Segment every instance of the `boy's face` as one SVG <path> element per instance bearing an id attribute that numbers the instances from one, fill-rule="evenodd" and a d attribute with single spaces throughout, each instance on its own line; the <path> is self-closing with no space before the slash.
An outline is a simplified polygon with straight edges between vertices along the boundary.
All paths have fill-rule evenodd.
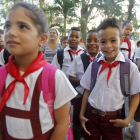
<path id="1" fill-rule="evenodd" d="M 80 31 L 72 30 L 69 32 L 68 38 L 68 42 L 70 47 L 72 48 L 76 48 L 79 44 L 81 41 Z"/>
<path id="2" fill-rule="evenodd" d="M 97 33 L 88 33 L 86 37 L 85 45 L 87 50 L 90 55 L 94 55 L 95 54 L 96 56 L 99 50 L 99 42 L 97 38 Z"/>
<path id="3" fill-rule="evenodd" d="M 108 28 L 104 30 L 100 30 L 98 33 L 99 45 L 103 54 L 105 55 L 105 60 L 110 63 L 114 61 L 119 52 L 119 44 L 120 46 L 123 42 L 123 37 L 120 38 L 120 34 L 118 29 L 117 28 L 109 27 Z"/>
<path id="4" fill-rule="evenodd" d="M 67 45 L 68 47 L 68 40 L 66 39 L 65 38 L 61 44 L 62 47 L 65 48 L 66 48 Z"/>
<path id="5" fill-rule="evenodd" d="M 4 39 L 3 34 L 0 34 L 0 48 L 2 49 L 4 46 Z"/>

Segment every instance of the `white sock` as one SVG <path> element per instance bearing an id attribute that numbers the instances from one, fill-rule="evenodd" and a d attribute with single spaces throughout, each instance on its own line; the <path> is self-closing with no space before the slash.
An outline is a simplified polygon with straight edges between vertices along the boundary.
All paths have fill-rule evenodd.
<path id="1" fill-rule="evenodd" d="M 140 140 L 140 122 L 136 122 L 135 119 L 133 122 L 135 135 L 137 140 Z"/>
<path id="2" fill-rule="evenodd" d="M 134 124 L 133 126 L 134 122 L 134 118 L 132 121 L 132 126 L 129 126 L 131 132 L 134 133 Z"/>

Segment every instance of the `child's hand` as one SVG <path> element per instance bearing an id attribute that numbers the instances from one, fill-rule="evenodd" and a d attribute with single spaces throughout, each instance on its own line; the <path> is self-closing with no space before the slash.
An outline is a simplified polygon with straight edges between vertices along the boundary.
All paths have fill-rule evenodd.
<path id="1" fill-rule="evenodd" d="M 85 123 L 89 120 L 83 116 L 81 117 L 80 115 L 80 118 L 81 124 L 85 132 L 89 135 L 92 135 L 90 133 L 86 128 Z"/>
<path id="2" fill-rule="evenodd" d="M 114 126 L 117 127 L 123 127 L 128 125 L 129 123 L 127 119 L 122 120 L 124 119 L 117 119 L 115 120 L 110 120 L 111 123 L 114 123 Z"/>

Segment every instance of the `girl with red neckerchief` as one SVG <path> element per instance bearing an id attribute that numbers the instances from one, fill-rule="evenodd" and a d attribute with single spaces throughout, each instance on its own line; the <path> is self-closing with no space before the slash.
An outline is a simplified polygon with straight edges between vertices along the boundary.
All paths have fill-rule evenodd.
<path id="1" fill-rule="evenodd" d="M 123 23 L 122 29 L 122 33 L 124 37 L 124 41 L 122 45 L 121 46 L 121 50 L 123 54 L 125 57 L 130 59 L 131 60 L 136 51 L 137 47 L 135 42 L 134 41 L 129 39 L 130 36 L 132 32 L 133 28 L 133 26 L 131 22 L 127 21 Z"/>
<path id="2" fill-rule="evenodd" d="M 73 88 L 69 82 L 66 77 L 60 70 L 55 68 L 51 65 L 46 62 L 42 53 L 39 49 L 46 42 L 48 35 L 46 34 L 48 26 L 48 21 L 44 12 L 40 9 L 33 5 L 23 2 L 17 3 L 8 11 L 4 28 L 4 39 L 7 49 L 11 55 L 9 58 L 9 63 L 4 66 L 0 68 L 0 77 L 3 77 L 2 73 L 4 68 L 7 73 L 6 79 L 4 83 L 4 87 L 0 89 L 0 93 L 3 88 L 0 105 L 0 120 L 1 124 L 0 131 L 0 140 L 52 140 L 64 140 L 67 134 L 69 125 L 69 113 L 68 102 L 77 95 L 76 91 Z M 56 69 L 53 79 L 54 83 L 54 87 L 53 91 L 48 94 L 44 94 L 43 86 L 41 85 L 46 85 L 47 78 L 52 79 L 48 76 L 42 83 L 43 72 L 46 73 L 50 69 L 44 69 L 47 68 Z M 49 96 L 55 96 L 54 100 L 48 100 L 54 102 L 50 108 L 50 104 L 45 102 L 47 98 L 51 98 Z M 51 89 L 50 85 L 49 83 L 47 88 L 46 86 L 45 89 Z M 52 83 L 51 80 L 48 82 Z"/>

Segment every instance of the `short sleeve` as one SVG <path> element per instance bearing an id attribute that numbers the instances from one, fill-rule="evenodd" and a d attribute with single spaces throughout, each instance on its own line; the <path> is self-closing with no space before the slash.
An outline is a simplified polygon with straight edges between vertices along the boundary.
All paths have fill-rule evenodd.
<path id="1" fill-rule="evenodd" d="M 137 65 L 136 67 L 136 63 L 135 65 L 132 61 L 130 64 L 130 94 L 133 95 L 139 92 L 140 92 L 140 84 L 139 86 L 140 82 L 140 75 Z"/>
<path id="2" fill-rule="evenodd" d="M 60 66 L 57 59 L 57 54 L 56 54 L 53 59 L 51 64 L 55 66 L 60 69 Z"/>
<path id="3" fill-rule="evenodd" d="M 91 70 L 92 62 L 88 67 L 80 82 L 80 85 L 85 88 L 85 89 L 90 90 L 91 80 Z"/>
<path id="4" fill-rule="evenodd" d="M 77 56 L 70 65 L 67 72 L 67 75 L 75 77 L 77 77 L 76 73 L 77 75 Z"/>
<path id="5" fill-rule="evenodd" d="M 3 55 L 4 53 L 4 48 L 0 53 L 0 64 L 2 67 L 5 63 Z"/>
<path id="6" fill-rule="evenodd" d="M 74 98 L 77 94 L 77 92 L 76 91 L 68 80 L 68 79 L 63 72 L 58 69 L 56 72 L 55 77 L 55 90 L 56 96 L 54 105 L 54 109 L 58 109 L 59 108 Z"/>

